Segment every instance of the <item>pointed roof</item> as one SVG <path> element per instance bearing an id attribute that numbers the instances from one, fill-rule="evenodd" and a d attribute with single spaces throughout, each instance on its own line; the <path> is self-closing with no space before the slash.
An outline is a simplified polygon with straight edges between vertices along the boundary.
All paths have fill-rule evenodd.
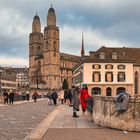
<path id="1" fill-rule="evenodd" d="M 82 58 L 85 54 L 84 47 L 84 43 L 83 32 L 82 35 L 82 45 L 81 52 L 81 56 Z"/>
<path id="2" fill-rule="evenodd" d="M 47 26 L 56 26 L 56 17 L 54 7 L 53 9 L 52 4 L 48 11 L 47 20 Z"/>

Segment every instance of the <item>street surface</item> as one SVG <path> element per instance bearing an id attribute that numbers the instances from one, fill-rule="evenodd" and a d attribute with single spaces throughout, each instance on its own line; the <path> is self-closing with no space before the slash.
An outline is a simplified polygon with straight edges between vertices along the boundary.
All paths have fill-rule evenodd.
<path id="1" fill-rule="evenodd" d="M 22 104 L 0 107 L 0 140 L 21 140 L 30 132 L 52 111 L 55 107 L 53 106 L 49 106 L 47 102 L 47 99 L 43 100 L 38 100 L 36 103 L 32 102 Z"/>

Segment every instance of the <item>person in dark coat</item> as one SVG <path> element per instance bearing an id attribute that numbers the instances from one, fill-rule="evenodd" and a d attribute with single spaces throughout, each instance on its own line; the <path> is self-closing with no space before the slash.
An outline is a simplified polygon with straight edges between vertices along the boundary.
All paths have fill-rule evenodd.
<path id="1" fill-rule="evenodd" d="M 10 91 L 8 96 L 9 98 L 9 105 L 13 104 L 14 100 L 15 93 L 11 90 Z"/>
<path id="2" fill-rule="evenodd" d="M 30 100 L 30 96 L 29 92 L 26 92 L 26 98 L 28 102 Z"/>
<path id="3" fill-rule="evenodd" d="M 8 104 L 8 92 L 6 92 L 6 89 L 3 93 L 4 100 L 4 104 Z"/>
<path id="4" fill-rule="evenodd" d="M 51 95 L 53 102 L 54 105 L 57 105 L 57 101 L 58 95 L 56 91 L 54 90 Z"/>
<path id="5" fill-rule="evenodd" d="M 80 117 L 77 115 L 77 111 L 79 111 L 80 99 L 79 100 L 80 92 L 80 91 L 78 87 L 73 86 L 71 90 L 72 98 L 73 114 L 73 117 Z"/>
<path id="6" fill-rule="evenodd" d="M 116 109 L 119 113 L 123 113 L 124 112 L 128 109 L 128 105 L 129 97 L 127 93 L 119 93 L 115 98 L 116 105 Z"/>
<path id="7" fill-rule="evenodd" d="M 37 102 L 38 93 L 35 91 L 33 94 L 34 103 L 35 102 Z"/>

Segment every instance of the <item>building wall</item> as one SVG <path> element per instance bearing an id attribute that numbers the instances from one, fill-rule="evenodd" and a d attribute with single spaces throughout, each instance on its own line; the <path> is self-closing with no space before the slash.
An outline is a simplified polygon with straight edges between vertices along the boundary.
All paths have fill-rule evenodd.
<path id="1" fill-rule="evenodd" d="M 95 84 L 120 84 L 122 85 L 127 84 L 133 84 L 134 75 L 132 74 L 134 73 L 133 70 L 133 64 L 123 63 L 123 64 L 124 65 L 126 66 L 124 70 L 118 70 L 117 67 L 118 65 L 122 65 L 122 64 L 122 63 L 84 63 L 84 67 L 83 69 L 84 73 L 83 78 L 83 82 L 89 84 L 93 84 L 92 77 L 92 75 L 94 71 L 102 73 L 101 74 L 101 82 L 94 83 L 96 82 L 93 83 Z M 118 82 L 117 79 L 117 73 L 119 72 L 125 72 L 126 76 L 126 81 L 124 82 Z M 109 82 L 105 82 L 105 73 L 108 72 L 113 72 L 114 78 L 113 77 L 113 82 L 107 83 Z M 91 66 L 95 64 L 99 64 L 101 65 L 101 69 L 98 70 L 94 70 Z M 105 65 L 106 65 L 109 64 L 113 65 L 113 69 L 108 70 L 106 68 L 105 70 Z"/>

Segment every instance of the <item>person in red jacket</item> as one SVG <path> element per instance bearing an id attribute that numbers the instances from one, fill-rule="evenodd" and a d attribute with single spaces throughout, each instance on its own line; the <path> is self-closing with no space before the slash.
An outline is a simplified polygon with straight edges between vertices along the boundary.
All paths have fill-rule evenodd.
<path id="1" fill-rule="evenodd" d="M 86 84 L 83 84 L 83 87 L 80 92 L 80 100 L 82 108 L 83 114 L 84 114 L 87 107 L 87 102 L 86 101 L 88 97 L 90 97 L 89 93 L 88 92 L 88 88 Z"/>

